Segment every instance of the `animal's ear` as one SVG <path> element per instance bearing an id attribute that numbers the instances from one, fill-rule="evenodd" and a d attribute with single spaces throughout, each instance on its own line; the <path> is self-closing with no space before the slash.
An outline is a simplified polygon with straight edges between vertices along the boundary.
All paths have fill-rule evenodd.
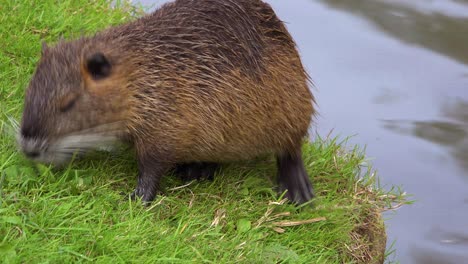
<path id="1" fill-rule="evenodd" d="M 109 61 L 103 53 L 99 52 L 98 52 L 88 57 L 85 64 L 86 70 L 90 75 L 93 80 L 100 80 L 105 78 L 109 76 L 111 72 L 112 68 L 112 67 Z"/>

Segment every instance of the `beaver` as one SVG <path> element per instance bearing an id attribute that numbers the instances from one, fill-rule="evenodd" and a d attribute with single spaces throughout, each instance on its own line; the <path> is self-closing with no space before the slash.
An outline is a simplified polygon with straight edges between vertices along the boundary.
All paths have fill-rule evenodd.
<path id="1" fill-rule="evenodd" d="M 310 79 L 302 64 L 295 42 L 270 5 L 259 0 L 177 0 L 162 6 L 153 12 L 127 23 L 109 27 L 91 36 L 83 36 L 70 40 L 60 40 L 53 47 L 43 44 L 41 55 L 26 92 L 19 134 L 21 150 L 29 158 L 41 163 L 62 164 L 74 155 L 119 141 L 128 142 L 135 149 L 138 170 L 137 185 L 131 197 L 151 202 L 160 189 L 160 179 L 170 170 L 176 168 L 194 175 L 212 174 L 217 164 L 252 159 L 264 155 L 275 155 L 278 171 L 278 185 L 290 201 L 301 204 L 313 198 L 312 185 L 303 163 L 301 149 L 314 115 L 314 98 L 309 88 Z"/>

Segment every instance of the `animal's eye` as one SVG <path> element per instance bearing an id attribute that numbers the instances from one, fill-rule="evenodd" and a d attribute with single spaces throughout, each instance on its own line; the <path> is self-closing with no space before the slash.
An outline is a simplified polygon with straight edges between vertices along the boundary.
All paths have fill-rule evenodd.
<path id="1" fill-rule="evenodd" d="M 93 54 L 92 56 L 88 58 L 86 65 L 88 71 L 91 75 L 94 80 L 99 80 L 105 78 L 109 76 L 111 72 L 111 68 L 112 68 L 110 63 L 103 53 L 98 52 L 98 53 Z"/>
<path id="2" fill-rule="evenodd" d="M 59 106 L 59 110 L 62 112 L 66 112 L 70 110 L 75 104 L 79 96 L 75 93 L 69 93 L 62 98 Z"/>

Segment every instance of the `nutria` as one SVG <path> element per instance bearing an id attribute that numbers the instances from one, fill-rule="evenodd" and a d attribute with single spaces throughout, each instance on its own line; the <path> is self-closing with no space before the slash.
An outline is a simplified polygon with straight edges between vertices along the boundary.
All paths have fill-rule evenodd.
<path id="1" fill-rule="evenodd" d="M 164 5 L 154 12 L 129 23 L 109 28 L 91 36 L 69 41 L 60 40 L 54 47 L 43 46 L 40 60 L 27 90 L 20 131 L 20 144 L 25 155 L 36 161 L 57 164 L 67 161 L 74 154 L 119 140 L 129 142 L 135 147 L 139 172 L 137 186 L 132 195 L 146 201 L 153 200 L 159 188 L 161 177 L 177 165 L 190 167 L 201 174 L 207 169 L 212 174 L 213 164 L 249 159 L 268 154 L 276 154 L 279 186 L 292 202 L 303 203 L 313 198 L 312 188 L 301 157 L 301 146 L 314 113 L 313 98 L 308 86 L 309 78 L 301 62 L 295 43 L 282 22 L 269 5 L 259 0 L 178 0 Z"/>

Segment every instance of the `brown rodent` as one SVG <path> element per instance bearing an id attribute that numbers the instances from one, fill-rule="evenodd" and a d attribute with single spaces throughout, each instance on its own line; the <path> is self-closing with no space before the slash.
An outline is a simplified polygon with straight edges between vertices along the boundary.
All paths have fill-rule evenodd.
<path id="1" fill-rule="evenodd" d="M 277 156 L 278 180 L 281 190 L 287 190 L 286 196 L 293 202 L 304 203 L 313 197 L 312 187 L 301 157 L 301 145 L 314 114 L 313 97 L 308 87 L 309 81 L 291 36 L 269 5 L 259 0 L 179 0 L 164 5 L 153 13 L 129 23 L 109 28 L 92 36 L 70 41 L 61 41 L 53 47 L 43 46 L 41 58 L 26 93 L 25 106 L 21 124 L 20 143 L 23 151 L 29 158 L 42 162 L 58 164 L 69 160 L 73 154 L 121 139 L 135 146 L 139 170 L 137 186 L 133 194 L 145 201 L 153 200 L 158 190 L 161 177 L 176 165 L 193 167 L 200 174 L 217 163 L 248 159 L 267 154 L 273 154 Z"/>

